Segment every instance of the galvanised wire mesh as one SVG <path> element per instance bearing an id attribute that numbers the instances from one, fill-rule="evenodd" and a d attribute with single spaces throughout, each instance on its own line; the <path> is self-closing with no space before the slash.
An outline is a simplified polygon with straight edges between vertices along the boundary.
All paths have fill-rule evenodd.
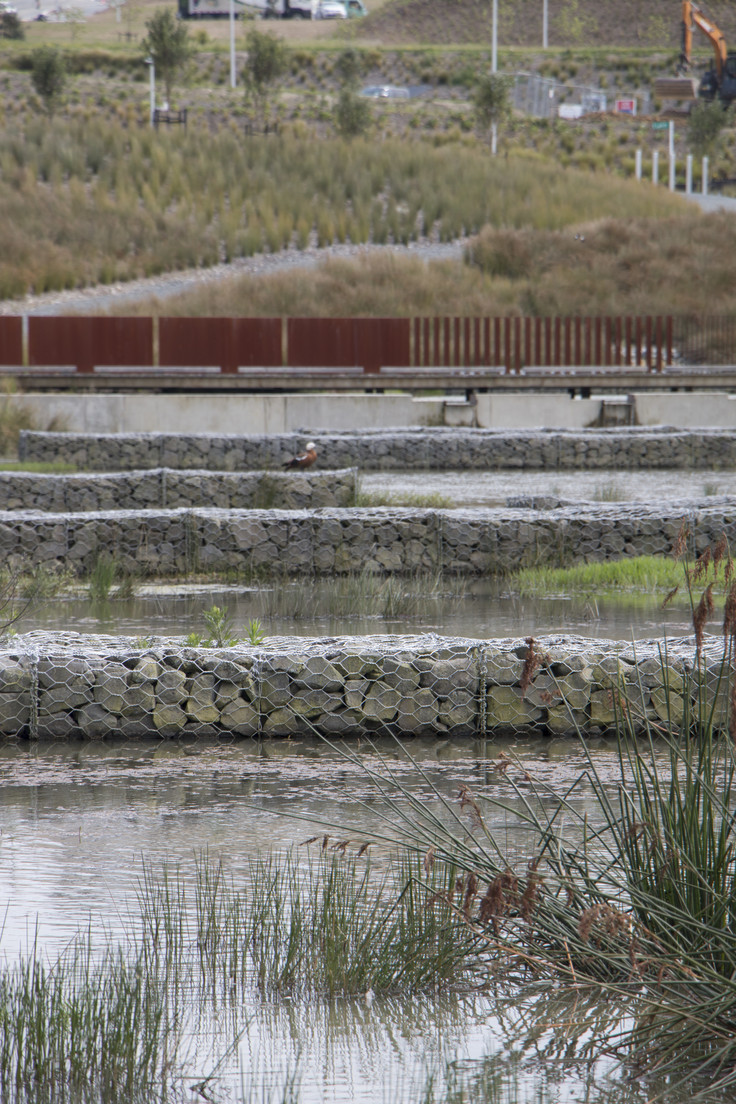
<path id="1" fill-rule="evenodd" d="M 334 738 L 390 735 L 403 739 L 424 735 L 463 739 L 527 733 L 561 735 L 606 733 L 622 720 L 634 731 L 679 724 L 683 715 L 712 710 L 716 724 L 728 723 L 729 667 L 720 639 L 709 637 L 696 663 L 693 640 L 670 643 L 666 649 L 652 642 L 629 644 L 569 637 L 490 641 L 422 635 L 317 639 L 279 638 L 258 646 L 191 647 L 176 641 L 137 641 L 37 632 L 6 642 L 0 652 L 0 733 L 3 738 L 57 739 L 78 736 L 94 739 L 114 737 L 155 739 L 320 736 Z"/>

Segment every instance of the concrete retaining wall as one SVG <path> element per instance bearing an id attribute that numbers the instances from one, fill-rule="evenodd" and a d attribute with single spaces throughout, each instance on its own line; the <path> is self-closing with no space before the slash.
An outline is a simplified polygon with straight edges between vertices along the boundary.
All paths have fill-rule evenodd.
<path id="1" fill-rule="evenodd" d="M 686 697 L 695 698 L 700 685 L 715 704 L 718 721 L 725 724 L 728 695 L 721 662 L 722 642 L 710 637 L 701 666 L 693 671 L 693 641 L 669 643 L 664 664 L 657 642 L 630 644 L 555 637 L 539 639 L 530 657 L 528 642 L 407 637 L 372 637 L 320 640 L 278 639 L 259 647 L 240 646 L 228 649 L 193 648 L 165 640 L 141 648 L 129 641 L 36 633 L 7 642 L 0 651 L 0 736 L 5 738 L 216 737 L 286 736 L 314 732 L 333 737 L 392 733 L 402 738 L 420 734 L 466 737 L 534 732 L 553 735 L 596 734 L 611 730 L 624 700 L 630 724 L 640 730 L 649 720 L 659 727 L 681 718 Z"/>
<path id="2" fill-rule="evenodd" d="M 736 469 L 736 431 L 676 431 L 671 429 L 561 430 L 512 431 L 434 428 L 397 431 L 316 434 L 319 466 L 333 468 L 357 466 L 363 470 L 489 470 L 716 469 Z M 239 470 L 277 469 L 304 446 L 311 433 L 252 436 L 152 434 L 87 435 L 24 431 L 20 438 L 19 453 L 22 460 L 50 462 L 63 461 L 91 471 L 117 471 L 165 467 L 178 469 Z"/>
<path id="3" fill-rule="evenodd" d="M 22 558 L 33 564 L 63 564 L 79 575 L 89 573 L 101 553 L 114 556 L 124 569 L 134 574 L 164 575 L 198 571 L 233 569 L 274 576 L 343 574 L 367 569 L 387 573 L 443 572 L 463 574 L 503 573 L 522 565 L 546 564 L 567 565 L 580 559 L 605 560 L 640 554 L 669 554 L 684 517 L 688 517 L 699 552 L 726 532 L 732 547 L 736 544 L 736 499 L 722 498 L 675 506 L 637 504 L 581 505 L 549 510 L 519 509 L 487 509 L 447 511 L 379 508 L 361 510 L 327 509 L 319 511 L 151 510 L 63 514 L 0 511 L 0 560 Z"/>
<path id="4" fill-rule="evenodd" d="M 355 497 L 357 469 L 336 471 L 262 472 L 232 472 L 184 471 L 162 468 L 144 471 L 102 474 L 35 474 L 20 472 L 0 472 L 0 510 L 28 510 L 64 513 L 152 508 L 207 507 L 238 509 L 275 507 L 285 509 L 315 508 L 352 505 Z"/>

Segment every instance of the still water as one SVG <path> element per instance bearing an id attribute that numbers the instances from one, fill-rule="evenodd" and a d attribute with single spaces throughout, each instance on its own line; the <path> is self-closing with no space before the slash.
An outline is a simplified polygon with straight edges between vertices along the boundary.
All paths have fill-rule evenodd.
<path id="1" fill-rule="evenodd" d="M 378 613 L 357 612 L 346 600 L 341 611 L 328 582 L 294 583 L 271 588 L 214 585 L 184 586 L 139 585 L 135 598 L 92 602 L 85 594 L 55 599 L 18 623 L 19 633 L 38 628 L 141 637 L 169 635 L 182 637 L 194 632 L 207 634 L 203 613 L 215 604 L 229 612 L 235 635 L 244 635 L 250 620 L 258 618 L 268 636 L 370 635 L 380 633 L 436 632 L 442 635 L 494 638 L 567 633 L 597 638 L 623 639 L 686 635 L 692 631 L 690 609 L 682 596 L 662 610 L 662 595 L 562 596 L 521 598 L 508 592 L 502 583 L 491 580 L 467 582 L 447 580 L 437 594 L 422 594 L 411 611 L 389 619 Z"/>
<path id="2" fill-rule="evenodd" d="M 308 837 L 329 830 L 337 840 L 348 834 L 352 851 L 380 823 L 387 808 L 365 771 L 386 766 L 428 806 L 439 808 L 437 793 L 455 804 L 462 785 L 479 797 L 508 796 L 508 785 L 491 764 L 500 751 L 514 758 L 539 781 L 566 788 L 586 764 L 579 743 L 569 740 L 479 743 L 419 739 L 412 742 L 413 761 L 392 741 L 356 746 L 357 763 L 321 743 L 302 740 L 242 741 L 229 747 L 207 743 L 104 746 L 100 744 L 4 749 L 0 755 L 0 881 L 5 908 L 0 950 L 10 962 L 34 945 L 50 961 L 79 928 L 88 929 L 93 945 L 105 931 L 124 940 L 144 859 L 154 869 L 174 863 L 185 878 L 193 878 L 196 856 L 205 849 L 237 882 L 251 856 L 293 848 L 306 862 Z M 210 1072 L 236 1033 L 243 1033 L 210 1087 L 214 1100 L 282 1100 L 282 1089 L 294 1075 L 300 1102 L 419 1102 L 430 1074 L 438 1072 L 441 1086 L 447 1062 L 466 1081 L 480 1080 L 466 1100 L 509 1102 L 586 1100 L 594 1104 L 646 1101 L 648 1088 L 608 1081 L 615 1067 L 610 1059 L 585 1055 L 598 1019 L 611 1011 L 582 993 L 570 997 L 547 983 L 529 983 L 512 993 L 487 990 L 414 996 L 290 999 L 252 997 L 230 1023 L 209 1023 L 192 1036 L 183 1098 L 189 1099 L 189 1085 Z M 488 814 L 489 828 L 513 850 L 526 845 L 513 811 L 494 810 Z M 614 750 L 601 740 L 591 749 L 601 775 L 617 777 Z M 560 1026 L 583 1006 L 588 1024 L 575 1044 Z M 664 1097 L 669 1104 L 681 1104 L 685 1093 L 674 1091 Z M 370 862 L 380 864 L 387 848 L 378 844 Z M 584 811 L 590 798 L 583 787 L 576 800 Z"/>

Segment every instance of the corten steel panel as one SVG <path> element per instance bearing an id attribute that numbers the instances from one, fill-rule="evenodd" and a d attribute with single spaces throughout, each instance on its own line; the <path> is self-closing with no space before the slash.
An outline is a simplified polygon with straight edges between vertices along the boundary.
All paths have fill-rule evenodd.
<path id="1" fill-rule="evenodd" d="M 356 363 L 354 355 L 354 333 L 352 319 L 291 318 L 287 319 L 287 365 L 291 367 L 317 367 L 338 368 L 354 366 Z"/>
<path id="2" fill-rule="evenodd" d="M 23 363 L 22 332 L 22 317 L 1 317 L 0 322 L 0 364 L 6 366 L 21 367 Z"/>
<path id="3" fill-rule="evenodd" d="M 357 318 L 353 320 L 355 348 L 355 358 L 352 363 L 363 367 L 366 372 L 378 371 L 382 366 L 391 367 L 410 367 L 410 320 L 406 318 Z"/>
<path id="4" fill-rule="evenodd" d="M 80 372 L 90 372 L 97 366 L 151 367 L 153 363 L 153 320 L 149 318 L 31 316 L 28 321 L 29 366 L 75 366 Z"/>
<path id="5" fill-rule="evenodd" d="M 199 367 L 218 366 L 225 372 L 236 372 L 239 367 L 281 367 L 283 362 L 281 338 L 282 324 L 280 318 L 226 318 L 222 317 L 178 318 L 159 319 L 159 366 L 164 367 Z"/>

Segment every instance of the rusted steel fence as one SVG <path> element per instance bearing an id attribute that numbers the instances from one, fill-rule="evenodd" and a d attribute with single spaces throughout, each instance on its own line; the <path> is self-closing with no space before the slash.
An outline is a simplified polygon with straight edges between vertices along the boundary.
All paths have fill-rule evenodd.
<path id="1" fill-rule="evenodd" d="M 507 374 L 599 369 L 635 368 L 655 372 L 677 365 L 736 364 L 736 318 L 619 317 L 369 318 L 142 318 L 29 316 L 24 349 L 23 318 L 0 318 L 0 367 L 40 368 L 88 373 L 98 370 L 159 371 L 169 374 L 181 369 L 235 373 L 277 372 L 281 370 L 374 373 L 382 370 L 471 372 L 479 369 Z"/>

